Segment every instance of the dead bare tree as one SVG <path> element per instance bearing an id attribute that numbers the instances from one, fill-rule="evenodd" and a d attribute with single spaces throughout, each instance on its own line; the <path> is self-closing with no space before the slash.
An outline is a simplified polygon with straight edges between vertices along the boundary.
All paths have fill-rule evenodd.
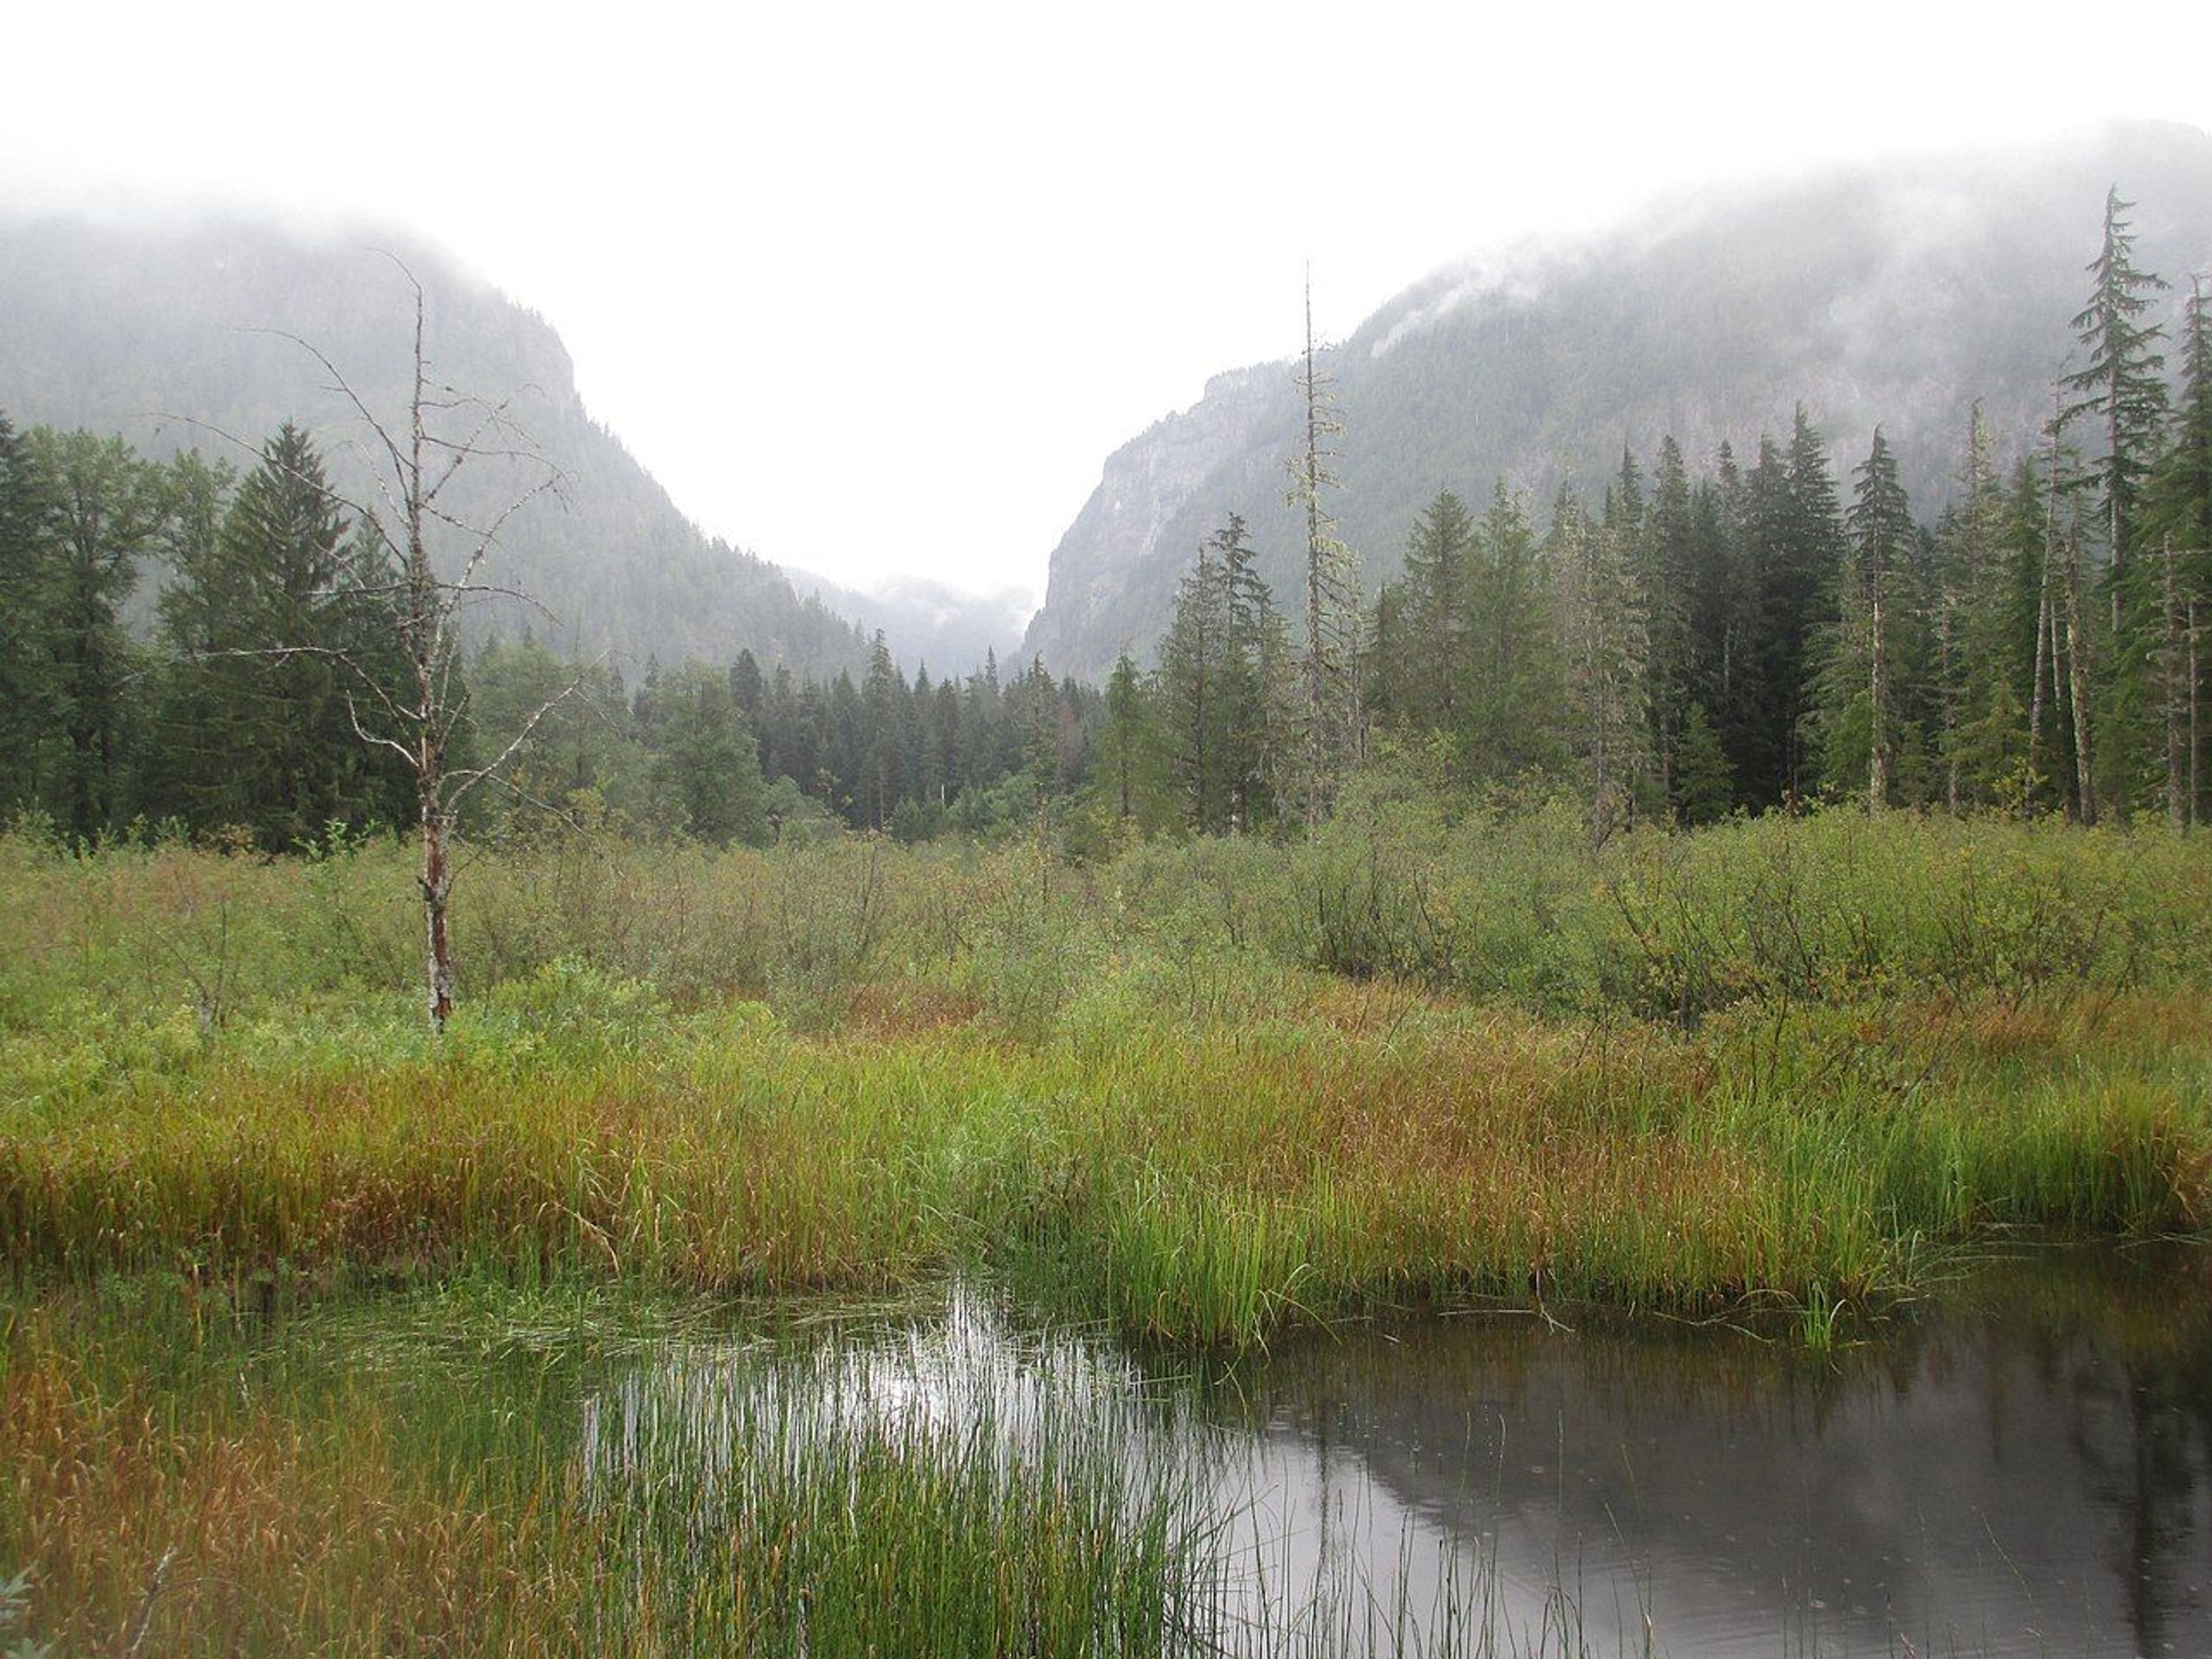
<path id="1" fill-rule="evenodd" d="M 453 1010 L 456 988 L 448 909 L 456 874 L 454 836 L 460 805 L 482 784 L 507 781 L 506 773 L 545 717 L 583 684 L 583 674 L 533 709 L 487 762 L 458 765 L 467 699 L 460 675 L 462 613 L 469 605 L 503 599 L 530 605 L 526 595 L 483 580 L 483 567 L 508 524 L 532 500 L 557 492 L 562 476 L 511 416 L 514 393 L 497 404 L 434 381 L 427 349 L 425 297 L 420 281 L 395 257 L 413 298 L 412 385 L 401 417 L 380 416 L 324 350 L 298 335 L 265 330 L 312 356 L 364 429 L 373 501 L 340 500 L 390 562 L 393 580 L 361 591 L 387 606 L 404 668 L 392 682 L 348 653 L 325 651 L 349 672 L 348 708 L 355 733 L 363 743 L 398 756 L 412 781 L 419 825 L 428 1019 L 441 1031 Z M 465 514 L 452 501 L 453 485 L 466 469 L 492 465 L 513 469 L 517 483 L 488 514 Z"/>
<path id="2" fill-rule="evenodd" d="M 1305 335 L 1302 368 L 1297 377 L 1304 416 L 1302 445 L 1285 464 L 1291 482 L 1285 498 L 1304 518 L 1305 532 L 1305 650 L 1300 663 L 1304 706 L 1304 774 L 1299 783 L 1308 832 L 1318 827 L 1346 769 L 1364 758 L 1364 724 L 1361 699 L 1359 652 L 1362 604 L 1358 558 L 1335 534 L 1336 523 L 1327 505 L 1327 495 L 1340 484 L 1331 466 L 1343 428 L 1328 370 L 1321 364 L 1313 328 L 1310 270 L 1305 286 Z"/>

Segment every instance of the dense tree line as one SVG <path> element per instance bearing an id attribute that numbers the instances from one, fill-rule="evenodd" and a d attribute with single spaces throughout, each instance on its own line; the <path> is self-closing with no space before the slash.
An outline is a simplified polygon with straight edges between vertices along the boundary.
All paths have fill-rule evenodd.
<path id="1" fill-rule="evenodd" d="M 1392 746 L 1426 757 L 1460 788 L 1532 781 L 1578 791 L 1598 831 L 1637 815 L 1694 823 L 1821 796 L 1896 806 L 2063 812 L 2077 822 L 2154 811 L 2184 827 L 2211 809 L 2203 764 L 2207 665 L 2200 645 L 2212 584 L 2212 316 L 2197 282 L 2172 343 L 2148 315 L 2161 280 L 2135 267 L 2124 204 L 2114 192 L 2075 331 L 2077 369 L 2057 379 L 2046 429 L 2018 435 L 2008 465 L 1978 408 L 1958 441 L 1954 497 L 1932 524 L 1916 517 L 1884 432 L 1843 479 L 1802 404 L 1787 436 L 1762 436 L 1747 466 L 1727 443 L 1698 471 L 1668 437 L 1646 466 L 1627 453 L 1595 505 L 1562 491 L 1542 532 L 1502 481 L 1479 516 L 1449 489 L 1433 497 L 1408 531 L 1402 574 L 1369 609 L 1361 652 L 1364 720 Z M 1149 682 L 1125 660 L 1115 675 L 1127 708 L 1109 720 L 1125 746 L 1148 732 L 1167 815 L 1199 831 L 1267 821 L 1298 712 L 1279 666 L 1282 627 L 1235 517 L 1198 552 Z M 1141 817 L 1142 803 L 1116 791 L 1118 811 Z"/>
<path id="2" fill-rule="evenodd" d="M 1916 516 L 1884 432 L 1843 475 L 1802 405 L 1788 434 L 1760 436 L 1747 463 L 1727 443 L 1697 466 L 1669 437 L 1645 460 L 1626 452 L 1595 502 L 1562 489 L 1540 525 L 1502 480 L 1480 511 L 1442 489 L 1408 526 L 1402 575 L 1363 601 L 1357 562 L 1332 532 L 1327 375 L 1307 354 L 1305 441 L 1285 462 L 1305 530 L 1305 606 L 1293 620 L 1262 580 L 1246 521 L 1234 514 L 1197 549 L 1149 673 L 1125 654 L 1102 691 L 1054 678 L 1041 659 L 1003 679 L 994 659 L 963 677 L 903 672 L 878 634 L 861 671 L 817 678 L 743 652 L 732 664 L 647 665 L 634 689 L 614 665 L 576 663 L 531 635 L 489 640 L 468 659 L 463 737 L 537 727 L 520 766 L 473 808 L 479 830 L 592 813 L 712 842 L 763 842 L 815 822 L 919 838 L 1032 823 L 1067 835 L 1254 832 L 1309 823 L 1371 754 L 1403 756 L 1452 790 L 1569 789 L 1584 801 L 1595 835 L 1637 817 L 1693 823 L 1822 796 L 1893 806 L 2062 813 L 2078 822 L 2154 811 L 2184 827 L 2205 815 L 2203 622 L 2212 601 L 2212 315 L 2200 280 L 2168 340 L 2115 192 L 2045 429 L 2012 434 L 2009 455 L 1977 410 L 1958 439 L 1953 496 L 1932 523 Z M 391 556 L 337 503 L 313 445 L 287 425 L 244 475 L 193 453 L 156 465 L 114 439 L 0 421 L 0 804 L 89 839 L 144 821 L 234 830 L 274 851 L 410 817 L 406 777 L 362 736 L 362 690 L 404 674 Z M 150 629 L 125 626 L 144 568 L 167 573 Z"/>
<path id="3" fill-rule="evenodd" d="M 143 459 L 119 439 L 40 428 L 20 433 L 0 415 L 0 805 L 41 817 L 68 838 L 95 841 L 140 823 L 236 831 L 267 850 L 295 850 L 340 832 L 408 824 L 415 810 L 406 771 L 363 736 L 362 668 L 396 690 L 403 677 L 396 576 L 374 538 L 357 533 L 307 437 L 285 426 L 246 474 L 191 452 L 166 465 Z M 924 835 L 953 820 L 980 827 L 1004 802 L 983 802 L 1017 774 L 1059 790 L 1074 777 L 1082 726 L 1098 700 L 1031 668 L 1002 687 L 994 663 L 962 682 L 902 675 L 878 635 L 864 679 L 797 680 L 783 667 L 765 677 L 749 652 L 726 672 L 691 663 L 667 674 L 650 665 L 633 696 L 614 668 L 573 664 L 526 635 L 514 643 L 491 638 L 467 663 L 467 730 L 505 735 L 545 710 L 523 765 L 478 816 L 504 823 L 539 808 L 565 813 L 586 791 L 642 824 L 720 841 L 765 838 L 809 797 L 854 826 Z M 164 573 L 150 629 L 126 626 L 135 592 L 153 567 Z M 763 774 L 788 786 L 772 796 Z"/>
<path id="4" fill-rule="evenodd" d="M 169 818 L 202 827 L 234 826 L 270 848 L 294 848 L 338 826 L 404 823 L 409 805 L 405 776 L 355 736 L 349 662 L 391 685 L 398 672 L 392 570 L 373 541 L 356 535 L 332 503 L 319 458 L 295 428 L 280 430 L 245 477 L 192 452 L 165 465 L 143 460 L 119 439 L 40 428 L 20 433 L 0 414 L 0 804 L 43 817 L 71 838 L 98 839 L 140 819 Z M 127 608 L 146 564 L 159 559 L 171 573 L 149 641 L 126 627 Z"/>
<path id="5" fill-rule="evenodd" d="M 268 851 L 299 850 L 340 834 L 408 825 L 416 813 L 409 775 L 364 733 L 362 671 L 397 693 L 404 678 L 398 581 L 379 541 L 359 532 L 331 489 L 319 454 L 295 427 L 281 428 L 246 474 L 191 452 L 166 465 L 143 460 L 118 439 L 40 428 L 19 434 L 0 416 L 0 807 L 40 817 L 68 839 L 94 841 L 141 825 L 235 833 Z M 730 666 L 648 665 L 633 692 L 613 665 L 574 661 L 525 633 L 489 638 L 466 661 L 462 736 L 510 734 L 537 720 L 528 750 L 473 810 L 479 830 L 591 812 L 714 842 L 765 841 L 802 817 L 923 838 L 950 826 L 983 830 L 1074 786 L 1100 697 L 1032 665 L 1003 684 L 994 660 L 964 679 L 903 674 L 877 635 L 864 676 L 799 677 L 743 653 Z M 163 576 L 150 628 L 127 627 L 134 594 L 152 568 Z"/>

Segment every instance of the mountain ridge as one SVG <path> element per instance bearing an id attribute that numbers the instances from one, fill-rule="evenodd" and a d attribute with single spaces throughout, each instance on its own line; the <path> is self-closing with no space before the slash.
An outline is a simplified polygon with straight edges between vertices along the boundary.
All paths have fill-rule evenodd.
<path id="1" fill-rule="evenodd" d="M 1785 437 L 1800 402 L 1825 434 L 1839 481 L 1862 457 L 1877 423 L 1899 453 L 1916 508 L 1927 515 L 1943 498 L 1977 398 L 2004 443 L 2033 435 L 2049 412 L 2049 385 L 2074 342 L 2068 322 L 2086 295 L 2106 189 L 2116 179 L 2133 201 L 2141 263 L 2177 281 L 2166 300 L 2178 313 L 2186 271 L 2212 263 L 2212 136 L 2170 123 L 2120 123 L 2026 149 L 1978 149 L 1663 197 L 1607 229 L 1569 238 L 1522 240 L 1431 271 L 1381 307 L 1327 355 L 1345 413 L 1336 512 L 1372 583 L 1395 573 L 1413 514 L 1441 488 L 1480 501 L 1502 477 L 1540 514 L 1562 482 L 1590 497 L 1618 471 L 1624 445 L 1646 464 L 1668 434 L 1702 466 L 1727 440 L 1747 465 L 1762 431 Z M 1166 625 L 1175 585 L 1200 541 L 1232 510 L 1248 520 L 1265 577 L 1295 612 L 1302 533 L 1284 499 L 1284 465 L 1302 431 L 1292 364 L 1287 358 L 1218 376 L 1195 405 L 1167 416 L 1117 449 L 1051 556 L 1046 597 L 1024 643 L 1065 672 L 1098 678 L 1123 648 L 1145 659 Z M 1141 516 L 1114 503 L 1144 499 Z"/>
<path id="2" fill-rule="evenodd" d="M 868 637 L 853 618 L 834 611 L 827 594 L 860 596 L 706 535 L 611 430 L 592 416 L 576 387 L 573 362 L 556 328 L 456 257 L 403 231 L 329 221 L 308 229 L 241 210 L 75 213 L 0 206 L 0 404 L 13 422 L 118 433 L 155 459 L 196 447 L 244 467 L 280 422 L 295 420 L 318 439 L 342 493 L 363 499 L 372 481 L 357 450 L 368 434 L 314 360 L 321 352 L 387 424 L 403 414 L 411 367 L 412 279 L 424 290 L 429 360 L 440 380 L 484 398 L 517 397 L 519 423 L 564 477 L 563 501 L 526 504 L 495 553 L 487 579 L 532 596 L 475 620 L 477 632 L 526 626 L 586 655 L 605 651 L 633 674 L 656 659 L 728 663 L 742 650 L 817 678 L 865 666 Z M 466 503 L 488 517 L 509 477 L 465 477 Z M 904 660 L 912 611 L 870 601 L 869 615 L 886 614 Z"/>

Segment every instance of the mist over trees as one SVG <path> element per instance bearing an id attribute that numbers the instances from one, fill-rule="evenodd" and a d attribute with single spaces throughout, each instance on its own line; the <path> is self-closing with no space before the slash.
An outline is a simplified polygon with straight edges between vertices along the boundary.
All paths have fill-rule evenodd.
<path id="1" fill-rule="evenodd" d="M 1976 400 L 2006 449 L 2049 416 L 2052 376 L 2086 367 L 2066 328 L 2091 294 L 2081 268 L 2098 251 L 2098 211 L 2113 179 L 2135 201 L 2136 263 L 2174 282 L 2153 313 L 2172 330 L 2192 271 L 2212 257 L 2212 136 L 2185 127 L 2132 122 L 2044 144 L 1960 150 L 1674 197 L 1589 236 L 1547 235 L 1456 264 L 1411 285 L 1352 329 L 1330 358 L 1346 426 L 1337 459 L 1339 536 L 1364 556 L 1370 585 L 1395 574 L 1408 525 L 1442 488 L 1478 508 L 1501 477 L 1540 523 L 1562 486 L 1594 507 L 1627 446 L 1648 469 L 1671 434 L 1692 471 L 1711 470 L 1724 441 L 1747 472 L 1761 430 L 1786 442 L 1798 404 L 1836 452 L 1842 488 L 1881 425 L 1915 510 L 1931 520 L 1948 504 L 1959 439 Z M 1245 518 L 1266 579 L 1297 625 L 1302 526 L 1276 485 L 1304 424 L 1293 362 L 1281 361 L 1215 375 L 1196 403 L 1133 438 L 1107 460 L 1097 487 L 1053 551 L 1048 592 L 1023 647 L 1083 679 L 1102 678 L 1124 648 L 1146 665 L 1191 550 L 1233 511 Z M 1296 343 L 1297 289 L 1289 271 L 1279 292 L 1253 301 L 1279 316 L 1285 346 Z M 1331 294 L 1327 242 L 1316 246 L 1316 303 Z"/>
<path id="2" fill-rule="evenodd" d="M 2203 621 L 2211 580 L 2212 330 L 2198 276 L 2176 341 L 2147 312 L 2163 279 L 2138 265 L 2124 198 L 2107 196 L 2100 250 L 2086 267 L 2071 356 L 2054 331 L 2050 419 L 1999 435 L 1977 401 L 1953 439 L 1947 502 L 1930 522 L 1916 514 L 1895 450 L 1880 423 L 1864 455 L 1836 457 L 1801 403 L 1785 434 L 1762 434 L 1747 468 L 1727 441 L 1694 462 L 1670 435 L 1647 460 L 1626 453 L 1595 502 L 1562 487 L 1540 530 L 1522 496 L 1499 478 L 1480 518 L 1449 488 L 1427 501 L 1406 530 L 1399 570 L 1365 612 L 1358 660 L 1368 740 L 1461 793 L 1571 789 L 1599 836 L 1634 817 L 1686 823 L 1820 799 L 1899 807 L 2062 814 L 2080 823 L 2157 812 L 2181 829 L 2205 814 Z M 1225 779 L 1281 775 L 1284 732 L 1310 725 L 1263 644 L 1285 630 L 1244 519 L 1232 512 L 1182 580 L 1150 681 L 1125 657 L 1116 668 L 1132 732 L 1151 720 L 1160 764 L 1121 769 L 1157 779 L 1189 830 L 1245 829 L 1284 817 L 1281 795 L 1246 791 L 1247 811 Z M 1311 641 L 1288 680 L 1310 684 Z M 1122 817 L 1144 814 L 1117 791 Z"/>
<path id="3" fill-rule="evenodd" d="M 726 659 L 741 647 L 818 676 L 864 665 L 867 635 L 772 562 L 704 535 L 580 400 L 567 349 L 550 325 L 447 257 L 407 237 L 369 229 L 319 235 L 253 220 L 209 218 L 137 226 L 0 215 L 0 267 L 8 276 L 0 315 L 0 401 L 21 430 L 40 425 L 119 436 L 144 459 L 165 464 L 196 447 L 240 465 L 288 422 L 314 441 L 331 484 L 348 497 L 366 496 L 375 457 L 356 444 L 352 410 L 319 368 L 277 335 L 314 342 L 374 410 L 397 410 L 408 397 L 408 366 L 385 322 L 408 297 L 386 249 L 422 280 L 432 352 L 449 384 L 514 392 L 517 415 L 568 483 L 563 498 L 532 501 L 510 525 L 501 557 L 507 583 L 560 619 L 556 627 L 533 607 L 486 607 L 471 618 L 472 643 L 528 620 L 586 658 L 610 650 L 635 675 L 647 658 Z M 172 574 L 159 545 L 135 562 L 140 576 L 123 613 L 135 629 L 150 623 L 153 593 Z M 484 520 L 502 505 L 486 483 L 464 477 L 451 504 L 465 518 Z M 887 606 L 882 622 L 895 628 L 906 613 Z"/>
<path id="4" fill-rule="evenodd" d="M 539 719 L 509 787 L 471 805 L 464 828 L 482 835 L 590 822 L 714 842 L 765 842 L 837 825 L 908 839 L 1036 829 L 1077 854 L 1132 834 L 1252 834 L 1310 826 L 1354 772 L 1380 763 L 1461 799 L 1571 796 L 1599 839 L 1634 821 L 1690 823 L 1820 799 L 1903 808 L 2197 823 L 2206 812 L 2203 626 L 2212 588 L 2212 308 L 2198 275 L 2171 331 L 2145 309 L 2165 280 L 2138 260 L 2127 199 L 2113 191 L 2072 313 L 2052 327 L 2045 420 L 1999 427 L 1976 402 L 1953 436 L 1941 511 L 1917 509 L 1884 424 L 1862 454 L 1835 454 L 1803 405 L 1748 449 L 1626 451 L 1594 497 L 1564 485 L 1540 508 L 1500 477 L 1479 494 L 1442 488 L 1402 525 L 1396 575 L 1359 599 L 1358 550 L 1337 538 L 1324 356 L 1305 370 L 1312 420 L 1285 453 L 1308 592 L 1323 592 L 1321 635 L 1271 589 L 1252 523 L 1235 511 L 1192 547 L 1148 670 L 1126 652 L 1100 689 L 1055 675 L 1044 659 L 904 669 L 879 631 L 852 665 L 819 672 L 754 652 L 647 664 L 633 677 L 522 626 L 498 625 L 456 661 L 455 765 L 475 763 L 468 745 Z M 191 451 L 155 461 L 118 438 L 0 419 L 0 804 L 82 840 L 166 823 L 288 852 L 409 818 L 406 779 L 359 736 L 335 662 L 393 675 L 391 553 L 337 502 L 315 441 L 283 422 L 246 471 Z M 127 627 L 126 602 L 147 566 L 168 573 L 151 629 Z"/>

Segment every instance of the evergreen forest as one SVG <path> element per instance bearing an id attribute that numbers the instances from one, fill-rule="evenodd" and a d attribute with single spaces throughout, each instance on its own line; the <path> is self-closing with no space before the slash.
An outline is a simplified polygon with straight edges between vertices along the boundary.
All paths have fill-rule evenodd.
<path id="1" fill-rule="evenodd" d="M 1363 596 L 1357 554 L 1334 538 L 1328 357 L 1308 353 L 1306 447 L 1285 458 L 1286 494 L 1310 501 L 1305 592 L 1273 594 L 1236 514 L 1195 550 L 1148 671 L 1125 653 L 1103 688 L 1054 678 L 1047 663 L 907 672 L 877 634 L 862 669 L 823 677 L 743 651 L 731 663 L 571 660 L 507 609 L 466 658 L 459 741 L 497 755 L 527 724 L 532 741 L 473 811 L 478 832 L 577 814 L 723 845 L 842 824 L 911 841 L 1038 825 L 1079 857 L 1125 834 L 1258 832 L 1311 822 L 1359 766 L 1394 764 L 1452 798 L 1576 799 L 1597 836 L 1636 820 L 1689 824 L 1820 800 L 2097 821 L 2154 813 L 2183 828 L 2205 815 L 2203 628 L 2212 601 L 2212 316 L 2198 276 L 2171 331 L 2155 320 L 2168 280 L 2136 264 L 2125 202 L 2113 191 L 2069 338 L 2054 331 L 2051 416 L 2040 432 L 1994 432 L 1975 410 L 1939 511 L 1916 510 L 1880 428 L 1863 457 L 1836 455 L 1802 404 L 1790 431 L 1692 459 L 1668 437 L 1646 457 L 1626 451 L 1598 500 L 1441 490 L 1406 530 L 1401 575 Z M 392 556 L 340 503 L 313 443 L 288 422 L 252 457 L 143 459 L 112 435 L 12 426 L 0 414 L 0 786 L 7 806 L 78 842 L 173 829 L 283 852 L 411 821 L 404 768 L 362 738 L 356 700 L 404 672 Z M 151 629 L 127 625 L 149 568 L 164 573 Z"/>

